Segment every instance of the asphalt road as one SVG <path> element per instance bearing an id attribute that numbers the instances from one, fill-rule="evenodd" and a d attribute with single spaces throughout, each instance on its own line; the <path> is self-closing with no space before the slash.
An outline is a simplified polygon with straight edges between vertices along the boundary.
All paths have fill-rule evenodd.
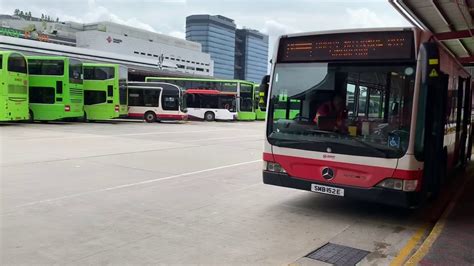
<path id="1" fill-rule="evenodd" d="M 1 237 L 0 264 L 172 264 L 287 264 L 297 260 L 328 242 L 350 246 L 372 252 L 364 259 L 363 264 L 385 264 L 395 257 L 408 240 L 425 222 L 419 210 L 405 210 L 368 203 L 335 198 L 329 196 L 265 185 L 261 181 L 261 162 L 264 133 L 264 122 L 219 123 L 191 122 L 185 124 L 128 122 L 102 123 L 48 123 L 0 125 L 1 149 Z"/>

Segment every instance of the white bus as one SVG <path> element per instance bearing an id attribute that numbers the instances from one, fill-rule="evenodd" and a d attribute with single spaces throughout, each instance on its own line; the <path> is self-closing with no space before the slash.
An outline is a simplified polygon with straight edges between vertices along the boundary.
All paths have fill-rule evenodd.
<path id="1" fill-rule="evenodd" d="M 190 118 L 192 118 L 209 121 L 220 120 L 237 120 L 236 101 L 236 92 L 224 92 L 216 90 L 202 89 L 189 89 L 185 91 L 184 97 L 188 114 Z"/>
<path id="2" fill-rule="evenodd" d="M 299 189 L 336 196 L 374 201 L 397 206 L 417 206 L 430 195 L 438 195 L 450 170 L 457 166 L 464 166 L 470 157 L 471 115 L 472 102 L 471 75 L 430 33 L 410 28 L 389 28 L 307 33 L 281 36 L 273 58 L 269 97 L 267 105 L 267 126 L 263 157 L 264 161 L 263 183 Z M 299 100 L 299 115 L 291 119 L 288 103 L 285 117 L 281 116 L 281 105 L 278 100 L 280 94 L 287 94 L 287 101 Z"/>
<path id="3" fill-rule="evenodd" d="M 172 84 L 161 82 L 128 82 L 128 117 L 144 119 L 146 122 L 151 123 L 156 121 L 183 120 L 187 120 L 186 109 L 182 100 L 182 90 L 177 86 Z"/>

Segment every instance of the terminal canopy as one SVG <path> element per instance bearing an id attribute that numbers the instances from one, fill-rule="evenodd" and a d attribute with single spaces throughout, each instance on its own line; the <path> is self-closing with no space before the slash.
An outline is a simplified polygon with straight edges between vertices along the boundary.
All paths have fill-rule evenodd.
<path id="1" fill-rule="evenodd" d="M 459 61 L 465 65 L 474 65 L 474 28 L 473 24 L 474 10 L 474 0 L 389 0 L 390 3 L 406 18 L 413 24 L 421 29 L 429 31 L 433 33 L 435 37 L 445 45 Z"/>

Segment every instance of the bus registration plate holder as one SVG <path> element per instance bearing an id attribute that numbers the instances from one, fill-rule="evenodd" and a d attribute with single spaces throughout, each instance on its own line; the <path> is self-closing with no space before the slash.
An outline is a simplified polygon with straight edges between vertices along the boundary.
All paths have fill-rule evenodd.
<path id="1" fill-rule="evenodd" d="M 319 185 L 315 184 L 311 184 L 311 191 L 314 192 L 319 193 L 332 195 L 337 196 L 344 197 L 344 189 L 334 187 Z"/>

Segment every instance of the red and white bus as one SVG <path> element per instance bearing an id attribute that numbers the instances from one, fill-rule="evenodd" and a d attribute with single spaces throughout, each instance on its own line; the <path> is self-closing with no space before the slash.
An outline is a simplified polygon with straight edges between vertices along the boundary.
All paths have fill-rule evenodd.
<path id="1" fill-rule="evenodd" d="M 267 111 L 267 123 L 264 153 L 263 182 L 268 184 L 305 190 L 336 196 L 374 201 L 392 205 L 413 207 L 418 205 L 429 195 L 436 195 L 442 188 L 448 172 L 458 165 L 465 165 L 470 156 L 468 146 L 471 129 L 471 76 L 455 58 L 427 32 L 409 28 L 387 28 L 307 33 L 281 36 L 274 54 Z M 280 115 L 282 106 L 277 97 L 282 94 L 287 95 L 286 117 L 274 116 L 277 108 Z M 290 115 L 290 101 L 299 102 L 299 115 L 292 119 Z"/>
<path id="2" fill-rule="evenodd" d="M 237 92 L 225 92 L 216 90 L 200 89 L 186 89 L 184 96 L 189 117 L 207 121 L 222 120 L 237 120 L 236 100 Z"/>
<path id="3" fill-rule="evenodd" d="M 146 122 L 150 123 L 158 121 L 183 120 L 187 120 L 186 108 L 182 99 L 182 91 L 177 85 L 161 82 L 130 82 L 127 84 L 128 88 L 128 117 L 144 119 Z"/>

